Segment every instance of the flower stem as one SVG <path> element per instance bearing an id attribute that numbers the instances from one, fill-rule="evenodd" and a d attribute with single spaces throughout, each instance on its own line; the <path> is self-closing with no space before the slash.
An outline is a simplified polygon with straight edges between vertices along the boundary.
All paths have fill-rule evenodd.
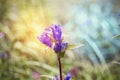
<path id="1" fill-rule="evenodd" d="M 61 61 L 59 57 L 58 58 L 58 64 L 59 70 L 60 80 L 62 80 L 62 72 Z"/>

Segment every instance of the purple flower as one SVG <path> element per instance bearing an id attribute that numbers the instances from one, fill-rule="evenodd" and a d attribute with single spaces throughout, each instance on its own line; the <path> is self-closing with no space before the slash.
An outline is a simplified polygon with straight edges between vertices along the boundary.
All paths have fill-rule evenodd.
<path id="1" fill-rule="evenodd" d="M 38 38 L 42 43 L 51 48 L 57 53 L 59 53 L 64 52 L 68 44 L 68 43 L 62 41 L 62 35 L 61 26 L 59 25 L 51 25 L 50 27 L 45 29 L 45 33 L 44 31 L 43 34 L 39 36 L 38 37 Z"/>
<path id="2" fill-rule="evenodd" d="M 43 34 L 37 37 L 42 43 L 49 47 L 52 47 L 52 43 L 50 38 L 47 33 L 44 32 Z"/>
<path id="3" fill-rule="evenodd" d="M 10 54 L 9 51 L 5 51 L 5 52 L 0 53 L 0 58 L 5 59 L 9 59 L 10 58 Z"/>
<path id="4" fill-rule="evenodd" d="M 120 18 L 120 13 L 118 15 Z"/>
<path id="5" fill-rule="evenodd" d="M 71 73 L 67 73 L 66 78 L 65 76 L 64 80 L 70 80 L 71 76 L 72 76 Z M 56 76 L 55 75 L 54 80 L 59 80 L 58 76 Z"/>
<path id="6" fill-rule="evenodd" d="M 57 41 L 60 41 L 61 39 L 62 34 L 61 27 L 60 25 L 52 25 L 51 27 L 54 39 Z"/>
<path id="7" fill-rule="evenodd" d="M 55 43 L 54 50 L 56 53 L 62 52 L 61 51 L 61 44 L 62 43 L 59 42 Z"/>
<path id="8" fill-rule="evenodd" d="M 68 42 L 62 42 L 61 45 L 61 50 L 63 53 L 68 45 Z"/>
<path id="9" fill-rule="evenodd" d="M 0 32 L 0 38 L 3 38 L 4 37 L 4 33 L 2 32 Z"/>
<path id="10" fill-rule="evenodd" d="M 59 80 L 58 76 L 56 75 L 55 74 L 54 80 Z"/>
<path id="11" fill-rule="evenodd" d="M 5 53 L 0 53 L 0 57 L 4 59 L 5 57 Z"/>
<path id="12" fill-rule="evenodd" d="M 38 72 L 34 71 L 32 72 L 32 76 L 34 80 L 38 80 L 38 79 L 40 75 Z"/>
<path id="13" fill-rule="evenodd" d="M 56 42 L 54 47 L 54 51 L 57 53 L 62 52 L 64 52 L 66 47 L 67 47 L 68 43 L 62 42 Z"/>
<path id="14" fill-rule="evenodd" d="M 71 76 L 71 73 L 68 73 L 65 78 L 64 80 L 70 80 Z"/>

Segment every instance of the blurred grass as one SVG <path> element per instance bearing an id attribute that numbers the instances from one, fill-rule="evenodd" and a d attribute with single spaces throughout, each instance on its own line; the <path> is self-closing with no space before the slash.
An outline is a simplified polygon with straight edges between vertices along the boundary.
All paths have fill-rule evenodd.
<path id="1" fill-rule="evenodd" d="M 46 60 L 42 58 L 46 58 L 48 62 L 49 61 L 53 61 L 52 60 L 50 56 L 52 54 L 48 53 L 50 54 L 47 53 L 43 55 L 43 54 L 45 51 L 45 46 L 40 43 L 37 39 L 37 36 L 42 33 L 43 29 L 50 24 L 50 22 L 51 16 L 50 11 L 49 11 L 46 9 L 41 6 L 43 5 L 37 6 L 35 8 L 34 4 L 32 4 L 31 0 L 30 2 L 24 1 L 17 1 L 13 0 L 12 2 L 11 0 L 11 5 L 9 12 L 6 16 L 8 16 L 8 21 L 4 21 L 8 23 L 7 24 L 3 24 L 1 25 L 5 27 L 2 27 L 2 31 L 6 34 L 10 41 L 11 41 L 12 45 L 11 47 L 15 50 L 19 51 L 21 53 L 19 54 L 33 56 L 42 61 Z M 38 57 L 41 56 L 41 58 Z M 38 1 L 41 2 L 43 1 Z M 36 1 L 35 4 L 37 3 Z"/>

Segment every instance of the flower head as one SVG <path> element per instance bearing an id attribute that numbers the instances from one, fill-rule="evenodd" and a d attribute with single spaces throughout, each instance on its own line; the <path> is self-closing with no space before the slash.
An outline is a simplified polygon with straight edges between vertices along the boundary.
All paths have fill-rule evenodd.
<path id="1" fill-rule="evenodd" d="M 5 51 L 5 52 L 0 53 L 0 58 L 3 59 L 9 59 L 10 58 L 10 54 L 9 51 Z"/>
<path id="2" fill-rule="evenodd" d="M 5 34 L 2 32 L 0 32 L 0 38 L 3 38 Z"/>
<path id="3" fill-rule="evenodd" d="M 0 57 L 4 59 L 5 57 L 5 53 L 0 53 Z"/>
<path id="4" fill-rule="evenodd" d="M 57 53 L 62 52 L 64 52 L 66 47 L 67 47 L 68 43 L 66 42 L 56 42 L 54 47 L 54 51 Z"/>
<path id="5" fill-rule="evenodd" d="M 55 24 L 52 25 L 49 27 L 45 29 L 45 33 L 44 31 L 43 34 L 39 36 L 38 37 L 38 38 L 40 41 L 41 42 L 47 46 L 51 48 L 57 53 L 59 53 L 64 52 L 68 44 L 67 42 L 63 42 L 62 39 L 62 33 L 61 26 L 59 25 L 53 25 Z"/>
<path id="6" fill-rule="evenodd" d="M 59 80 L 58 76 L 56 75 L 55 74 L 54 80 Z"/>
<path id="7" fill-rule="evenodd" d="M 66 78 L 65 76 L 64 80 L 70 80 L 71 76 L 72 76 L 71 73 L 67 73 Z M 59 80 L 58 76 L 55 75 L 54 80 Z"/>
<path id="8" fill-rule="evenodd" d="M 33 71 L 32 74 L 32 76 L 34 80 L 38 80 L 38 79 L 40 75 L 41 74 L 35 71 Z"/>
<path id="9" fill-rule="evenodd" d="M 68 73 L 65 78 L 64 80 L 70 80 L 71 76 L 71 73 Z"/>

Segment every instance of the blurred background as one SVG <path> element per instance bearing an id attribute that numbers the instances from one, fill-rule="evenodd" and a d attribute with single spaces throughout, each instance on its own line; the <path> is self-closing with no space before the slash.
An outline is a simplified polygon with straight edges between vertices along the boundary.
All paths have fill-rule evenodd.
<path id="1" fill-rule="evenodd" d="M 64 35 L 64 39 L 70 43 L 78 43 L 84 44 L 84 46 L 76 49 L 71 50 L 67 50 L 65 56 L 62 60 L 63 73 L 66 74 L 71 71 L 72 76 L 72 80 L 120 80 L 120 38 L 113 38 L 120 33 L 120 1 L 118 0 L 61 0 L 0 0 L 0 80 L 47 80 L 49 79 L 39 75 L 46 75 L 49 77 L 54 76 L 59 74 L 57 65 L 57 61 L 56 56 L 50 48 L 46 50 L 46 46 L 40 43 L 36 37 L 42 33 L 45 27 L 49 27 L 52 24 L 58 24 L 62 25 Z"/>

